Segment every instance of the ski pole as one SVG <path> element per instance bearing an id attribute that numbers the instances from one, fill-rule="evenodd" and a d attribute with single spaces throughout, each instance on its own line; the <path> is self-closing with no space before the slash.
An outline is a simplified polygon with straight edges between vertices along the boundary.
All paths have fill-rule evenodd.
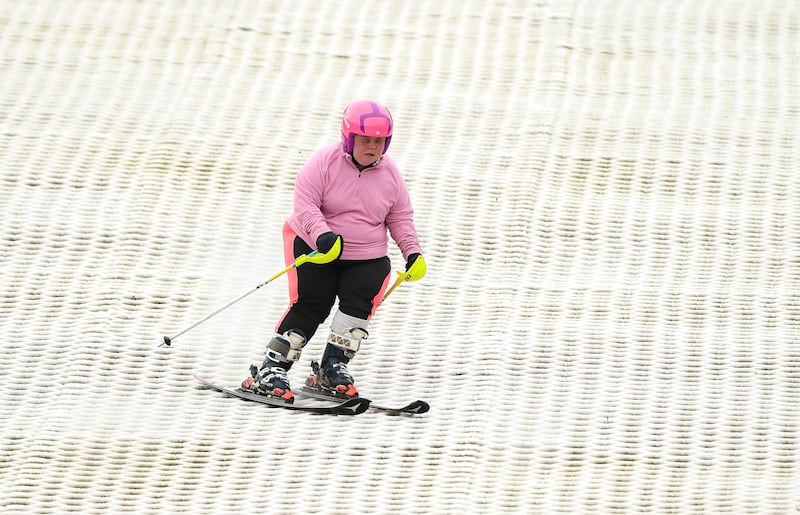
<path id="1" fill-rule="evenodd" d="M 297 257 L 295 261 L 280 271 L 274 274 L 265 281 L 220 308 L 219 308 L 192 325 L 181 331 L 173 336 L 163 336 L 163 342 L 158 346 L 160 347 L 164 345 L 171 346 L 172 341 L 192 329 L 196 327 L 235 304 L 294 268 L 296 268 L 307 262 L 318 264 L 322 264 L 330 262 L 337 258 L 341 253 L 341 238 L 338 238 L 332 248 L 326 253 L 319 253 L 318 249 L 311 252 Z"/>
<path id="2" fill-rule="evenodd" d="M 405 281 L 405 274 L 402 272 L 398 272 L 398 277 L 394 283 L 386 292 L 381 300 L 381 302 L 385 301 L 389 296 L 401 283 Z"/>

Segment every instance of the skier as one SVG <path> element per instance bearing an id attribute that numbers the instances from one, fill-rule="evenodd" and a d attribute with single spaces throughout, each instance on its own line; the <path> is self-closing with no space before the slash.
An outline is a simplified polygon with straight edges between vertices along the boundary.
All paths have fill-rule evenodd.
<path id="1" fill-rule="evenodd" d="M 368 326 L 389 283 L 391 267 L 388 255 L 388 231 L 405 258 L 405 280 L 412 281 L 422 278 L 426 272 L 426 265 L 413 221 L 413 207 L 404 181 L 396 164 L 386 153 L 393 135 L 393 119 L 386 106 L 371 100 L 357 100 L 344 109 L 341 127 L 341 142 L 320 148 L 301 169 L 296 179 L 293 212 L 283 226 L 284 255 L 287 265 L 316 248 L 321 253 L 335 253 L 338 258 L 326 264 L 309 264 L 291 269 L 288 277 L 290 300 L 289 307 L 275 328 L 276 334 L 268 341 L 262 365 L 257 369 L 251 366 L 251 376 L 242 383 L 243 388 L 257 393 L 275 396 L 292 403 L 294 399 L 286 372 L 300 357 L 301 351 L 330 313 L 338 296 L 338 308 L 331 321 L 330 330 L 317 375 L 310 378 L 310 383 L 341 395 L 356 397 L 358 392 L 347 366 L 368 334 Z"/>

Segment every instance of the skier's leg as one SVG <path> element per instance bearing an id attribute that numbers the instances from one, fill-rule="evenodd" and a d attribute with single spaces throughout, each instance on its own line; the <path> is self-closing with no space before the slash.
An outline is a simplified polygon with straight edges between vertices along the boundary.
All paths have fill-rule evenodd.
<path id="1" fill-rule="evenodd" d="M 319 325 L 328 317 L 336 299 L 338 278 L 338 271 L 337 262 L 327 264 L 320 264 L 310 263 L 300 267 L 294 268 L 287 273 L 289 292 L 289 307 L 276 326 L 276 333 L 281 334 L 292 329 L 301 331 L 308 341 L 316 332 Z M 285 224 L 284 229 L 284 246 L 285 260 L 287 264 L 293 263 L 300 255 L 309 253 L 313 250 Z"/>
<path id="2" fill-rule="evenodd" d="M 338 289 L 339 295 L 339 307 L 332 320 L 326 347 L 322 358 L 319 381 L 321 386 L 352 396 L 358 395 L 353 378 L 347 368 L 347 364 L 359 350 L 362 340 L 368 336 L 369 322 L 379 302 L 382 293 L 388 284 L 390 269 L 389 258 L 385 258 L 347 263 L 340 272 Z"/>
<path id="3" fill-rule="evenodd" d="M 288 271 L 290 306 L 276 326 L 276 334 L 268 341 L 262 365 L 243 383 L 243 387 L 262 393 L 278 396 L 290 401 L 294 398 L 289 383 L 287 372 L 300 357 L 302 349 L 317 330 L 320 323 L 326 319 L 335 301 L 338 272 L 333 264 L 308 264 Z M 284 246 L 286 263 L 293 263 L 298 256 L 311 252 L 310 248 L 285 224 L 284 229 Z"/>

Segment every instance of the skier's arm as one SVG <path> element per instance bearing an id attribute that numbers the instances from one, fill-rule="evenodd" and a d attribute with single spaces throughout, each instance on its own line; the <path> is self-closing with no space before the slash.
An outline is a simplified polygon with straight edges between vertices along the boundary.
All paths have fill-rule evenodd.
<path id="1" fill-rule="evenodd" d="M 322 169 L 322 164 L 316 155 L 301 169 L 296 179 L 294 195 L 294 216 L 310 241 L 315 242 L 323 234 L 331 231 L 321 210 L 325 179 Z"/>
<path id="2" fill-rule="evenodd" d="M 406 266 L 405 281 L 411 281 L 417 280 L 425 276 L 426 266 L 425 261 L 422 257 L 422 250 L 413 220 L 413 207 L 405 184 L 401 183 L 401 188 L 397 201 L 386 218 L 386 224 L 393 239 L 397 244 L 407 262 Z"/>

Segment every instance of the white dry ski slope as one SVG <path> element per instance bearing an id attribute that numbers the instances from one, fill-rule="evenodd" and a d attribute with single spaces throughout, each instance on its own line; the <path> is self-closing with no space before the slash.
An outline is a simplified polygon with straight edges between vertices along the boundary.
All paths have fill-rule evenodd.
<path id="1" fill-rule="evenodd" d="M 800 149 L 800 12 L 796 0 L 410 1 L 124 0 L 0 0 L 0 513 L 59 513 L 399 513 L 797 513 L 800 509 Z M 375 315 L 370 336 L 351 368 L 363 393 L 386 405 L 423 397 L 433 408 L 421 417 L 394 417 L 372 412 L 349 418 L 295 413 L 230 399 L 193 381 L 193 371 L 235 386 L 257 360 L 287 301 L 283 278 L 165 346 L 157 344 L 283 268 L 280 228 L 291 208 L 294 175 L 314 148 L 338 140 L 338 115 L 349 100 L 376 97 L 393 108 L 397 129 L 390 152 L 406 174 L 429 267 L 426 279 L 400 287 Z M 302 361 L 320 358 L 323 329 L 307 347 Z M 305 362 L 290 373 L 298 387 L 307 371 Z M 390 257 L 398 268 L 403 259 L 393 246 Z"/>

